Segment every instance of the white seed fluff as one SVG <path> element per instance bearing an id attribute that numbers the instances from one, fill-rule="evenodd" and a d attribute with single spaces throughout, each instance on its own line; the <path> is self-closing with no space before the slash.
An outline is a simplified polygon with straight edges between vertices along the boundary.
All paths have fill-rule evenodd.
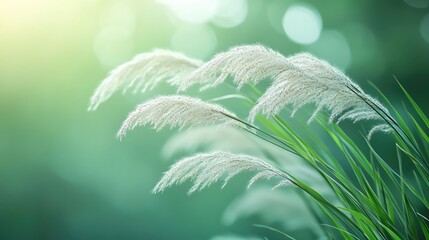
<path id="1" fill-rule="evenodd" d="M 252 83 L 256 84 L 262 79 L 274 76 L 283 70 L 288 63 L 282 55 L 268 48 L 258 45 L 244 45 L 232 48 L 228 51 L 219 53 L 208 62 L 204 64 L 191 74 L 184 79 L 179 86 L 179 91 L 185 90 L 194 84 L 198 83 L 203 84 L 207 84 L 202 88 L 214 87 L 223 82 L 229 75 L 233 76 L 235 82 L 239 88 L 248 83 Z"/>
<path id="2" fill-rule="evenodd" d="M 347 119 L 355 122 L 363 120 L 384 120 L 373 108 L 388 113 L 387 109 L 376 100 L 365 93 L 357 84 L 353 82 L 342 72 L 328 63 L 315 57 L 308 53 L 301 53 L 287 57 L 271 49 L 258 45 L 246 45 L 232 48 L 228 51 L 218 54 L 211 60 L 200 67 L 185 78 L 179 86 L 179 90 L 184 90 L 196 83 L 203 84 L 202 89 L 216 86 L 224 81 L 229 76 L 233 76 L 233 81 L 239 88 L 248 83 L 255 84 L 264 79 L 271 78 L 272 84 L 258 100 L 248 116 L 251 123 L 259 112 L 269 117 L 278 114 L 287 104 L 293 107 L 292 115 L 306 104 L 314 103 L 317 107 L 309 120 L 310 123 L 321 109 L 327 109 L 330 113 L 330 120 L 338 122 Z M 389 128 L 387 124 L 383 128 L 379 126 L 373 130 L 385 130 Z"/>
<path id="3" fill-rule="evenodd" d="M 313 56 L 307 53 L 302 53 L 286 58 L 291 64 L 280 73 L 275 76 L 272 84 L 258 100 L 248 116 L 252 122 L 259 111 L 268 116 L 272 116 L 278 113 L 286 105 L 291 105 L 293 108 L 292 115 L 299 109 L 305 105 L 311 103 L 315 104 L 316 108 L 309 122 L 313 119 L 320 110 L 327 109 L 330 113 L 330 121 L 337 119 L 337 122 L 347 119 L 354 121 L 367 120 L 383 120 L 381 116 L 372 108 L 375 107 L 388 112 L 379 102 L 368 95 L 364 93 L 362 89 L 339 70 L 328 63 Z"/>
<path id="4" fill-rule="evenodd" d="M 234 154 L 226 152 L 213 152 L 211 153 L 202 153 L 189 157 L 183 159 L 174 164 L 163 176 L 153 189 L 153 193 L 158 193 L 175 184 L 180 184 L 188 180 L 192 181 L 193 185 L 188 192 L 188 195 L 198 190 L 201 190 L 208 187 L 214 183 L 222 179 L 224 180 L 223 186 L 225 186 L 231 178 L 242 172 L 253 171 L 258 173 L 249 181 L 249 186 L 255 182 L 262 179 L 268 179 L 274 177 L 279 177 L 281 182 L 288 181 L 288 176 L 283 172 L 277 169 L 264 160 L 247 155 L 241 154 Z"/>
<path id="5" fill-rule="evenodd" d="M 200 60 L 190 58 L 182 54 L 166 50 L 162 50 L 158 49 L 151 52 L 139 54 L 130 61 L 119 66 L 112 71 L 107 78 L 103 80 L 91 98 L 88 110 L 95 110 L 101 103 L 105 101 L 115 93 L 120 90 L 124 92 L 132 88 L 134 92 L 144 92 L 157 86 L 161 81 L 166 80 L 170 84 L 175 86 L 179 84 L 180 80 L 182 79 L 202 64 Z"/>
<path id="6" fill-rule="evenodd" d="M 127 131 L 132 129 L 138 126 L 142 126 L 150 123 L 154 129 L 159 130 L 167 126 L 183 128 L 188 127 L 211 125 L 229 125 L 242 126 L 242 124 L 235 120 L 237 116 L 219 105 L 208 103 L 196 98 L 185 96 L 173 95 L 175 96 L 161 96 L 141 104 L 137 106 L 135 110 L 131 112 L 123 123 L 117 135 L 120 138 L 124 137 Z"/>

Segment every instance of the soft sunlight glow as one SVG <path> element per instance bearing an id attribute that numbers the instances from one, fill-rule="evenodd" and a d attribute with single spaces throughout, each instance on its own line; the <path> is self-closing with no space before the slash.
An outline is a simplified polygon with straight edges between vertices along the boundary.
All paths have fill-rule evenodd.
<path id="1" fill-rule="evenodd" d="M 45 21 L 45 15 L 50 11 L 49 4 L 49 0 L 42 0 L 38 1 L 34 0 L 0 0 L 0 27 L 3 31 L 12 32 L 18 32 L 22 30 L 27 30 L 35 27 L 42 22 Z"/>
<path id="2" fill-rule="evenodd" d="M 308 5 L 300 5 L 294 5 L 288 8 L 283 18 L 283 27 L 286 34 L 291 40 L 297 43 L 307 45 L 315 42 L 319 38 L 322 27 L 322 19 L 320 15 L 316 9 Z"/>

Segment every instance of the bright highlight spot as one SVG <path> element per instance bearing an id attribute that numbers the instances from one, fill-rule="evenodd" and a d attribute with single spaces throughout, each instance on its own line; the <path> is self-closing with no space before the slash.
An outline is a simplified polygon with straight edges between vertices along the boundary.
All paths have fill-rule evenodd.
<path id="1" fill-rule="evenodd" d="M 158 2 L 165 5 L 172 11 L 177 15 L 177 17 L 184 21 L 191 23 L 204 23 L 209 21 L 216 15 L 218 8 L 219 4 L 218 0 L 158 0 Z"/>
<path id="2" fill-rule="evenodd" d="M 116 2 L 116 3 L 109 5 L 104 11 L 101 16 L 100 21 L 101 26 L 115 26 L 121 29 L 122 34 L 125 34 L 130 37 L 135 33 L 136 25 L 136 13 L 132 6 L 123 2 Z"/>
<path id="3" fill-rule="evenodd" d="M 101 64 L 107 68 L 111 68 L 116 66 L 126 61 L 130 58 L 133 53 L 134 47 L 134 42 L 131 38 L 124 34 L 123 30 L 119 28 L 115 27 L 105 27 L 98 33 L 95 39 L 94 44 L 94 50 L 97 57 Z"/>
<path id="4" fill-rule="evenodd" d="M 212 21 L 217 26 L 225 28 L 232 28 L 237 26 L 241 24 L 245 19 L 247 15 L 248 11 L 248 5 L 246 0 L 218 0 L 219 4 L 218 10 Z"/>
<path id="5" fill-rule="evenodd" d="M 188 23 L 197 24 L 201 24 L 211 22 L 219 27 L 228 28 L 236 27 L 244 21 L 247 16 L 248 8 L 247 0 L 171 0 L 158 0 L 158 2 L 166 6 L 181 20 Z"/>
<path id="6" fill-rule="evenodd" d="M 95 38 L 94 45 L 94 51 L 101 64 L 108 68 L 111 68 L 120 64 L 128 60 L 132 57 L 134 49 L 134 37 L 136 25 L 136 16 L 135 11 L 129 4 L 118 2 L 107 7 L 101 16 L 100 23 L 102 26 Z"/>
<path id="7" fill-rule="evenodd" d="M 425 41 L 429 44 L 429 14 L 426 14 L 423 18 L 421 23 L 420 26 L 420 31 Z"/>
<path id="8" fill-rule="evenodd" d="M 204 59 L 212 55 L 215 48 L 217 44 L 217 38 L 214 32 L 211 28 L 204 25 L 197 26 L 188 26 L 180 27 L 174 34 L 171 40 L 171 46 L 173 50 L 179 51 L 184 53 L 192 57 Z"/>
<path id="9" fill-rule="evenodd" d="M 286 34 L 291 40 L 297 43 L 307 45 L 315 42 L 319 38 L 322 27 L 322 19 L 320 15 L 316 9 L 308 5 L 303 5 L 294 5 L 288 8 L 283 18 L 283 27 Z"/>
<path id="10" fill-rule="evenodd" d="M 333 30 L 328 30 L 322 32 L 318 41 L 310 46 L 309 47 L 312 53 L 314 53 L 318 56 L 326 60 L 334 65 L 339 68 L 343 70 L 347 69 L 350 65 L 351 61 L 351 53 L 349 44 L 344 36 L 340 32 Z"/>
<path id="11" fill-rule="evenodd" d="M 41 25 L 45 26 L 47 25 L 52 26 L 56 24 L 65 24 L 72 15 L 76 12 L 77 6 L 76 2 L 69 1 L 59 4 L 52 3 L 50 0 L 0 0 L 0 33 L 5 34 L 28 33 L 32 32 L 39 33 L 44 30 L 40 27 Z M 61 15 L 62 19 L 55 19 L 55 22 L 52 22 L 52 17 L 58 16 L 57 14 Z M 0 40 L 4 40 L 4 36 L 1 36 Z"/>

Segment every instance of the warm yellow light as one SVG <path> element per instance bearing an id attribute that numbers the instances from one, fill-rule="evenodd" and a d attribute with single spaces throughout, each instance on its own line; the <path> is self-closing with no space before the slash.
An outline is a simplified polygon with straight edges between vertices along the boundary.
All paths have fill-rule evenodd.
<path id="1" fill-rule="evenodd" d="M 49 7 L 49 0 L 2 0 L 0 3 L 0 23 L 2 27 L 6 27 L 6 29 L 23 27 L 27 27 L 36 26 L 38 19 L 42 18 Z"/>

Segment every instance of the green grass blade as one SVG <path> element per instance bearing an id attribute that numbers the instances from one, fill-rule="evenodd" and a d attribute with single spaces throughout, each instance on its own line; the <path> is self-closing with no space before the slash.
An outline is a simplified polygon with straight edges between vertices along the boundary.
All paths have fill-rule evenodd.
<path id="1" fill-rule="evenodd" d="M 418 105 L 411 96 L 405 89 L 396 77 L 395 78 L 395 79 L 400 87 L 401 89 L 404 93 L 409 101 L 412 105 L 415 110 L 418 114 L 425 124 L 428 129 L 429 127 L 429 120 L 428 118 Z"/>
<path id="2" fill-rule="evenodd" d="M 295 240 L 296 240 L 296 239 L 289 235 L 279 230 L 272 227 L 267 226 L 265 225 L 257 224 L 253 224 L 254 228 L 255 227 L 266 229 L 280 234 L 288 238 L 288 239 Z"/>
<path id="3" fill-rule="evenodd" d="M 415 125 L 419 133 L 427 144 L 429 144 L 429 137 L 426 133 L 422 128 L 420 125 L 412 115 L 410 113 L 410 117 Z"/>
<path id="4" fill-rule="evenodd" d="M 343 237 L 345 233 L 345 235 L 353 238 L 357 240 L 359 240 L 361 239 L 351 233 L 343 229 L 341 229 L 337 227 L 326 224 L 323 224 L 321 225 L 327 227 L 332 228 L 342 233 L 343 233 Z"/>

